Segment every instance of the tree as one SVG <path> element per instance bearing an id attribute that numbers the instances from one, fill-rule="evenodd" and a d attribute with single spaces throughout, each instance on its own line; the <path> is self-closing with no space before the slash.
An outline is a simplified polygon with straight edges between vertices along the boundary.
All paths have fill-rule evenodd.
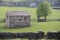
<path id="1" fill-rule="evenodd" d="M 43 2 L 38 5 L 37 12 L 37 18 L 39 22 L 40 18 L 41 17 L 43 17 L 41 16 L 45 17 L 45 22 L 46 20 L 46 16 L 50 13 L 51 9 L 49 2 L 45 1 Z"/>

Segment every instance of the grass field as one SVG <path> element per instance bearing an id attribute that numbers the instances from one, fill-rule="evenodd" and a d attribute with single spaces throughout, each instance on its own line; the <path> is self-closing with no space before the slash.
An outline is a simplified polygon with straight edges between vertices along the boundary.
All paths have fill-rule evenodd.
<path id="1" fill-rule="evenodd" d="M 36 8 L 32 8 L 24 7 L 8 7 L 4 6 L 6 7 L 0 6 L 0 19 L 5 19 L 5 18 L 7 11 L 28 11 L 31 15 L 31 26 L 30 27 L 22 28 L 13 28 L 11 29 L 5 28 L 5 23 L 0 23 L 0 32 L 36 32 L 41 31 L 45 32 L 52 31 L 60 31 L 60 10 L 54 10 L 53 8 L 52 13 L 50 13 L 47 17 L 47 22 L 37 22 L 36 13 Z"/>

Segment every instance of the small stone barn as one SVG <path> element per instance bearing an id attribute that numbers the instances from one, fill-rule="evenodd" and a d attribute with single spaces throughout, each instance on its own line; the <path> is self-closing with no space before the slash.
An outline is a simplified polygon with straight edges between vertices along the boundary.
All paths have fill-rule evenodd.
<path id="1" fill-rule="evenodd" d="M 7 28 L 11 28 L 14 27 L 12 28 L 17 27 L 25 27 L 30 26 L 30 14 L 28 12 L 24 11 L 8 11 L 6 15 L 6 26 Z"/>
<path id="2" fill-rule="evenodd" d="M 30 7 L 35 8 L 36 7 L 36 3 L 30 3 Z"/>

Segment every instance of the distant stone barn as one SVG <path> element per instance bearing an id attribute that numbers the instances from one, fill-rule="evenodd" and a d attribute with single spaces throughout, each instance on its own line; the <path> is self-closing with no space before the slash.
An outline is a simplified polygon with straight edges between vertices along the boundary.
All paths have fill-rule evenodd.
<path id="1" fill-rule="evenodd" d="M 9 11 L 11 12 L 7 12 L 6 17 L 6 27 L 8 28 L 21 27 L 30 26 L 30 14 L 28 12 L 24 11 Z"/>
<path id="2" fill-rule="evenodd" d="M 36 7 L 36 3 L 30 3 L 30 7 L 35 8 Z"/>

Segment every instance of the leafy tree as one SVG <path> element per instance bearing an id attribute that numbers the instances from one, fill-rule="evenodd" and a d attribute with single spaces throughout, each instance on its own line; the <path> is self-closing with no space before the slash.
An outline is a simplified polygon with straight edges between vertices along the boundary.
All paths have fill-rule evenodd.
<path id="1" fill-rule="evenodd" d="M 41 16 L 45 17 L 45 21 L 46 20 L 46 16 L 50 13 L 51 9 L 50 5 L 48 1 L 45 1 L 43 2 L 38 5 L 37 12 L 37 18 L 39 22 L 40 18 L 41 17 L 43 17 Z"/>

